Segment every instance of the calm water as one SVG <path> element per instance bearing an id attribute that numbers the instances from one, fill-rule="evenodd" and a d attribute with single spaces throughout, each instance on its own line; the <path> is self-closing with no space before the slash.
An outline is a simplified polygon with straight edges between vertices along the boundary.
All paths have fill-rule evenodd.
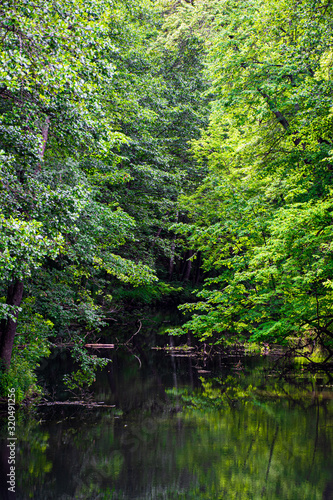
<path id="1" fill-rule="evenodd" d="M 288 375 L 279 379 L 266 370 L 272 362 L 267 358 L 217 359 L 210 364 L 198 359 L 153 352 L 141 357 L 141 368 L 137 359 L 129 354 L 119 352 L 110 353 L 112 360 L 96 382 L 93 398 L 116 407 L 86 409 L 71 407 L 51 407 L 40 409 L 35 417 L 17 414 L 17 499 L 153 499 L 261 499 L 298 500 L 333 499 L 333 392 L 325 376 Z M 49 388 L 58 380 L 65 358 L 60 353 L 47 373 Z M 5 462 L 6 449 L 3 444 L 1 451 L 2 467 Z M 6 500 L 6 490 L 3 486 L 4 472 L 2 468 L 2 496 Z"/>

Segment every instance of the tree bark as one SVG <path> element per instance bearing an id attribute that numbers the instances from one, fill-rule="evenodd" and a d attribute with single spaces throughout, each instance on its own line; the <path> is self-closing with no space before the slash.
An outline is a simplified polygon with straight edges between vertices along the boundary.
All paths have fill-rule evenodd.
<path id="1" fill-rule="evenodd" d="M 51 118 L 47 117 L 44 124 L 41 127 L 41 132 L 43 140 L 41 151 L 40 155 L 42 160 L 44 156 L 45 151 L 48 138 L 48 134 L 50 123 L 50 119 Z"/>
<path id="2" fill-rule="evenodd" d="M 2 319 L 0 326 L 0 358 L 6 370 L 9 370 L 12 354 L 14 339 L 16 332 L 18 311 L 13 314 L 14 318 Z M 21 303 L 23 295 L 23 281 L 16 280 L 12 282 L 8 288 L 7 295 L 7 299 L 6 303 L 11 306 L 19 307 Z"/>
<path id="3" fill-rule="evenodd" d="M 195 286 L 199 284 L 200 280 L 200 278 L 201 262 L 202 256 L 201 251 L 198 251 L 197 255 L 196 264 L 196 273 L 194 281 L 194 284 Z"/>
<path id="4" fill-rule="evenodd" d="M 48 135 L 50 123 L 50 118 L 48 117 L 47 116 L 44 124 L 40 126 L 40 129 L 43 141 L 42 142 L 40 153 L 40 158 L 42 162 L 44 155 L 48 139 Z M 42 167 L 41 163 L 38 164 L 35 174 L 36 173 L 40 172 Z"/>
<path id="5" fill-rule="evenodd" d="M 271 111 L 272 111 L 275 116 L 277 120 L 287 132 L 288 128 L 289 130 L 289 123 L 287 119 L 285 118 L 281 112 L 273 108 L 270 97 L 265 93 L 263 92 L 258 88 L 259 93 L 265 98 Z"/>
<path id="6" fill-rule="evenodd" d="M 187 255 L 188 257 L 186 261 L 186 264 L 184 272 L 183 279 L 184 282 L 188 282 L 189 281 L 192 267 L 191 257 L 193 256 L 193 250 L 189 250 Z"/>
<path id="7" fill-rule="evenodd" d="M 171 256 L 169 262 L 169 270 L 168 272 L 169 282 L 170 280 L 171 282 L 174 269 L 174 265 L 175 263 L 174 261 L 176 244 L 175 239 L 176 238 L 174 234 L 173 241 L 171 247 Z M 178 223 L 179 216 L 179 212 L 177 210 L 176 215 L 176 223 Z"/>
<path id="8" fill-rule="evenodd" d="M 169 267 L 168 274 L 169 282 L 170 280 L 171 282 L 174 269 L 174 263 L 175 245 L 175 239 L 172 243 L 171 248 L 171 256 L 169 262 Z"/>

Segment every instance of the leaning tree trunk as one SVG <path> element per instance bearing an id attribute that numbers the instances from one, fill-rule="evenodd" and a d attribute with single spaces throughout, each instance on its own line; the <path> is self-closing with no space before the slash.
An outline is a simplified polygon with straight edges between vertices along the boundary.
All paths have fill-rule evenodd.
<path id="1" fill-rule="evenodd" d="M 14 340 L 16 332 L 18 311 L 16 311 L 11 318 L 3 319 L 0 324 L 0 358 L 6 370 L 8 370 L 10 366 L 11 359 Z M 7 295 L 7 299 L 6 303 L 11 306 L 19 307 L 21 303 L 23 294 L 23 282 L 18 280 L 12 282 L 8 288 Z"/>

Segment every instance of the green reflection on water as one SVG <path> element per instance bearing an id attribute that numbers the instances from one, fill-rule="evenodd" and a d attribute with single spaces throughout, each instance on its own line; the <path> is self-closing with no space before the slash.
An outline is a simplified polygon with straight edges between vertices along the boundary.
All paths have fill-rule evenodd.
<path id="1" fill-rule="evenodd" d="M 18 498 L 51 499 L 234 499 L 258 499 L 325 500 L 333 498 L 333 462 L 332 458 L 333 426 L 332 391 L 320 387 L 326 383 L 320 377 L 280 379 L 264 377 L 261 365 L 240 372 L 224 370 L 223 374 L 203 377 L 199 386 L 182 382 L 183 365 L 187 360 L 171 360 L 165 360 L 159 364 L 159 374 L 174 369 L 178 370 L 177 391 L 172 383 L 164 382 L 168 399 L 161 400 L 161 385 L 157 386 L 150 370 L 146 375 L 131 363 L 123 371 L 127 383 L 123 386 L 120 378 L 116 381 L 121 390 L 123 399 L 116 395 L 125 412 L 120 418 L 110 410 L 81 411 L 72 409 L 55 413 L 42 414 L 43 423 L 30 418 L 18 422 L 17 474 Z M 103 398 L 106 394 L 106 386 L 102 384 Z M 131 384 L 127 394 L 125 386 Z"/>

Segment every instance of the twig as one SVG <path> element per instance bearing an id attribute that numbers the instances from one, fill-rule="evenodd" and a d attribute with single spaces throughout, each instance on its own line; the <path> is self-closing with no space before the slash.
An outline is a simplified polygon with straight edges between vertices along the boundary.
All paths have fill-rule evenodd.
<path id="1" fill-rule="evenodd" d="M 138 320 L 139 324 L 139 328 L 131 337 L 124 345 L 127 345 L 134 337 L 135 336 L 139 333 L 142 327 L 142 324 L 140 320 Z"/>
<path id="2" fill-rule="evenodd" d="M 140 358 L 136 355 L 132 353 L 132 354 L 139 362 L 140 367 L 141 369 L 142 365 Z"/>

